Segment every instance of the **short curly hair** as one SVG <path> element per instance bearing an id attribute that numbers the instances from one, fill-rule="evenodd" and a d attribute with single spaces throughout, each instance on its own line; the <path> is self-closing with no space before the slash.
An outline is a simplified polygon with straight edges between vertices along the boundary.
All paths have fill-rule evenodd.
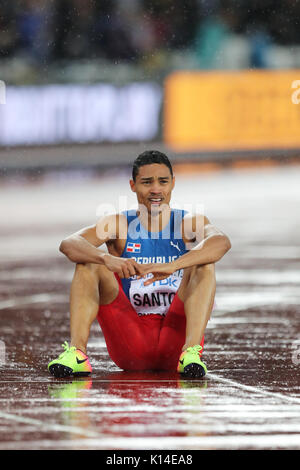
<path id="1" fill-rule="evenodd" d="M 133 164 L 132 173 L 132 178 L 134 182 L 136 181 L 136 177 L 141 166 L 153 164 L 155 163 L 162 164 L 166 165 L 169 169 L 172 177 L 173 177 L 173 171 L 172 166 L 168 157 L 163 153 L 159 151 L 155 150 L 147 150 L 140 154 L 135 160 Z"/>

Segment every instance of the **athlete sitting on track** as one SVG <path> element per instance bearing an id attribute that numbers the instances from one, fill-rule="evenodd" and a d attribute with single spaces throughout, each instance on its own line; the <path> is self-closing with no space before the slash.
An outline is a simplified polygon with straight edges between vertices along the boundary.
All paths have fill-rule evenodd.
<path id="1" fill-rule="evenodd" d="M 201 358 L 203 349 L 205 329 L 213 307 L 215 291 L 215 274 L 214 265 L 231 247 L 228 237 L 215 228 L 204 215 L 190 215 L 184 211 L 170 208 L 170 200 L 175 181 L 171 164 L 166 155 L 157 151 L 145 151 L 134 161 L 130 187 L 137 194 L 138 210 L 103 217 L 95 226 L 87 227 L 63 240 L 59 250 L 77 265 L 71 287 L 70 311 L 71 346 L 64 342 L 64 352 L 47 366 L 50 372 L 56 377 L 90 374 L 92 370 L 86 351 L 91 324 L 97 317 L 104 336 L 110 357 L 123 370 L 175 370 L 187 377 L 203 377 L 206 373 L 206 367 Z M 108 252 L 101 251 L 97 248 L 106 243 Z"/>

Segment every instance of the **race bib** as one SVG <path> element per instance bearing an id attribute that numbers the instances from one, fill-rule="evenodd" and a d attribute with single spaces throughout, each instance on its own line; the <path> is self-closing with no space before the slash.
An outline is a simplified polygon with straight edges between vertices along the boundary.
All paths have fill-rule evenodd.
<path id="1" fill-rule="evenodd" d="M 139 315 L 146 315 L 151 314 L 166 315 L 180 285 L 183 274 L 183 270 L 177 271 L 167 278 L 159 281 L 156 281 L 148 286 L 143 285 L 146 279 L 132 279 L 129 292 L 130 301 L 133 307 Z M 153 275 L 149 275 L 150 278 Z"/>

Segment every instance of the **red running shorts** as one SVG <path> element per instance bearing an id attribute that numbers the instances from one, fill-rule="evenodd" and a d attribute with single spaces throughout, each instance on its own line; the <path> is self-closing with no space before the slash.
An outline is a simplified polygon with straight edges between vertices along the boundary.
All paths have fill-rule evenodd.
<path id="1" fill-rule="evenodd" d="M 97 318 L 105 339 L 109 355 L 113 362 L 120 368 L 124 370 L 165 370 L 176 371 L 179 357 L 185 342 L 185 335 L 186 321 L 184 309 L 184 304 L 176 294 L 166 315 L 151 314 L 139 316 L 132 306 L 122 287 L 120 279 L 116 276 L 119 284 L 119 292 L 117 297 L 111 304 L 105 305 L 100 305 Z M 204 336 L 201 343 L 203 348 L 204 342 Z"/>

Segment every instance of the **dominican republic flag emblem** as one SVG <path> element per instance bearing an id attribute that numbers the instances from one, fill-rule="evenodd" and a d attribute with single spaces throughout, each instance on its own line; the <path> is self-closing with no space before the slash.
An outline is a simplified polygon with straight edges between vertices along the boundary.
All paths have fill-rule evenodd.
<path id="1" fill-rule="evenodd" d="M 129 242 L 128 241 L 126 251 L 129 252 L 136 253 L 140 253 L 141 249 L 141 243 L 137 243 Z"/>

